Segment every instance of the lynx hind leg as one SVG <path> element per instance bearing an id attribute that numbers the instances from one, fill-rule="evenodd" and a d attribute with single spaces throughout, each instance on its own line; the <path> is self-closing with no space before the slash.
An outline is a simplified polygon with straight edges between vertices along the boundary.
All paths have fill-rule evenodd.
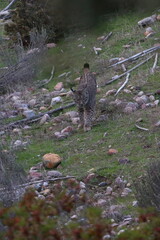
<path id="1" fill-rule="evenodd" d="M 94 115 L 94 110 L 92 109 L 86 109 L 84 113 L 84 131 L 90 131 L 92 126 L 92 122 Z"/>
<path id="2" fill-rule="evenodd" d="M 84 126 L 84 109 L 83 108 L 79 108 L 78 110 L 80 121 L 79 122 L 78 129 L 85 127 Z"/>

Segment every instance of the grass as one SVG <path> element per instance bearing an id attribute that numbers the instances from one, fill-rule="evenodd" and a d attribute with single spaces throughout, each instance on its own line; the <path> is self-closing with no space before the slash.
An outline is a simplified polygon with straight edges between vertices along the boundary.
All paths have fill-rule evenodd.
<path id="1" fill-rule="evenodd" d="M 17 152 L 17 160 L 23 163 L 27 170 L 42 159 L 43 153 L 52 152 L 59 154 L 63 159 L 60 171 L 64 174 L 74 175 L 80 178 L 84 177 L 91 168 L 100 175 L 105 176 L 116 176 L 120 174 L 130 178 L 131 174 L 135 177 L 142 174 L 147 163 L 159 157 L 159 150 L 156 144 L 159 138 L 159 129 L 155 129 L 153 126 L 158 119 L 159 107 L 154 109 L 140 110 L 135 112 L 131 115 L 120 114 L 116 109 L 105 109 L 109 117 L 107 121 L 94 126 L 92 131 L 87 133 L 80 131 L 76 132 L 67 139 L 58 142 L 53 136 L 55 131 L 61 130 L 65 126 L 71 123 L 65 123 L 61 125 L 52 126 L 52 123 L 39 127 L 39 125 L 33 125 L 31 130 L 24 133 L 24 138 L 28 135 L 31 139 L 31 143 L 26 150 Z M 49 78 L 53 64 L 55 67 L 54 79 L 46 86 L 51 92 L 58 81 L 64 81 L 65 88 L 68 88 L 70 84 L 76 84 L 74 79 L 80 75 L 84 62 L 89 62 L 91 66 L 91 70 L 98 72 L 97 81 L 100 86 L 105 81 L 115 75 L 121 73 L 121 70 L 107 69 L 109 59 L 113 57 L 128 57 L 147 48 L 152 47 L 158 40 L 151 38 L 143 42 L 139 40 L 144 38 L 143 33 L 143 29 L 138 28 L 137 22 L 144 17 L 150 15 L 147 13 L 129 13 L 120 15 L 106 16 L 92 28 L 86 31 L 76 33 L 69 35 L 58 43 L 56 48 L 49 49 L 46 58 L 43 59 L 43 66 L 37 79 Z M 158 71 L 153 75 L 149 75 L 149 69 L 153 64 L 153 60 L 133 72 L 131 75 L 129 84 L 141 87 L 144 92 L 155 92 L 159 87 L 159 80 L 160 74 Z M 97 97 L 97 102 L 109 89 L 118 88 L 124 80 L 122 79 L 102 89 L 100 94 Z M 139 116 L 143 118 L 142 126 L 150 129 L 148 133 L 140 130 L 135 127 L 135 123 Z M 111 31 L 114 32 L 110 39 L 102 45 L 96 38 L 106 34 Z M 119 99 L 127 99 L 127 101 L 133 101 L 134 94 L 127 95 L 122 92 L 118 96 Z M 128 157 L 131 163 L 124 165 L 119 164 L 118 159 Z M 118 154 L 110 156 L 107 153 L 110 147 L 114 148 L 118 150 Z M 93 46 L 102 47 L 102 52 L 98 55 L 94 55 Z M 68 77 L 59 78 L 58 76 L 65 72 L 72 72 Z M 158 27 L 158 23 L 153 26 L 157 31 L 156 37 L 159 37 Z M 129 49 L 122 47 L 127 44 L 132 44 Z M 48 128 L 53 127 L 52 133 Z M 103 137 L 105 132 L 107 132 L 107 136 Z M 98 115 L 101 110 L 97 109 Z M 75 108 L 70 109 L 75 111 Z"/>

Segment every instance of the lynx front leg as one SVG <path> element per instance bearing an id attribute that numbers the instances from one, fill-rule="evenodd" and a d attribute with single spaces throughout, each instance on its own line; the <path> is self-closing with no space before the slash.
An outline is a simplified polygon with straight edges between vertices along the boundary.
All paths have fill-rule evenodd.
<path id="1" fill-rule="evenodd" d="M 80 121 L 78 126 L 78 130 L 79 129 L 84 127 L 84 109 L 83 108 L 79 108 L 78 110 Z"/>
<path id="2" fill-rule="evenodd" d="M 90 131 L 91 130 L 92 122 L 94 114 L 94 110 L 92 109 L 85 109 L 84 114 L 84 131 Z"/>

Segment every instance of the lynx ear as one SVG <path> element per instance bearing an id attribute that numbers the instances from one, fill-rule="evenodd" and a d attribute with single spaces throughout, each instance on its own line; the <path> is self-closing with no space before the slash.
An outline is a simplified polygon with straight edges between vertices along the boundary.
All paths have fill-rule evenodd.
<path id="1" fill-rule="evenodd" d="M 73 93 L 74 93 L 76 92 L 77 91 L 72 88 L 70 88 Z"/>

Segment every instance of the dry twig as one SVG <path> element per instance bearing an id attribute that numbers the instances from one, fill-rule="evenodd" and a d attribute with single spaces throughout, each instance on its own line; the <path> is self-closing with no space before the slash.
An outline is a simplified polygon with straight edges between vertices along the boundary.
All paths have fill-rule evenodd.
<path id="1" fill-rule="evenodd" d="M 121 78 L 132 71 L 139 67 L 150 60 L 154 55 L 151 56 L 147 58 L 147 59 L 140 63 L 135 66 L 124 73 L 120 75 L 115 75 L 117 76 L 112 77 L 112 79 L 104 83 L 106 84 L 103 85 L 107 85 L 110 84 L 115 81 Z"/>
<path id="2" fill-rule="evenodd" d="M 128 82 L 129 80 L 130 73 L 128 73 L 126 77 L 126 79 L 124 83 L 122 85 L 117 91 L 115 94 L 115 96 L 117 96 L 119 92 L 123 89 Z"/>
<path id="3" fill-rule="evenodd" d="M 136 127 L 141 130 L 145 131 L 149 131 L 149 129 L 138 126 L 140 125 L 135 124 Z"/>
<path id="4" fill-rule="evenodd" d="M 101 43 L 102 44 L 109 39 L 113 32 L 111 32 L 105 36 Z"/>
<path id="5" fill-rule="evenodd" d="M 160 46 L 155 46 L 157 47 L 153 47 L 145 50 L 130 57 L 126 59 L 124 59 L 116 63 L 109 66 L 110 67 L 108 68 L 113 67 L 117 65 L 121 64 L 128 61 L 132 61 L 136 60 L 140 57 L 142 57 L 159 49 L 160 49 Z"/>
<path id="6" fill-rule="evenodd" d="M 153 66 L 154 67 L 152 67 L 150 72 L 152 73 L 150 74 L 154 74 L 157 64 L 158 60 L 158 53 L 156 53 L 155 56 L 155 60 Z"/>

